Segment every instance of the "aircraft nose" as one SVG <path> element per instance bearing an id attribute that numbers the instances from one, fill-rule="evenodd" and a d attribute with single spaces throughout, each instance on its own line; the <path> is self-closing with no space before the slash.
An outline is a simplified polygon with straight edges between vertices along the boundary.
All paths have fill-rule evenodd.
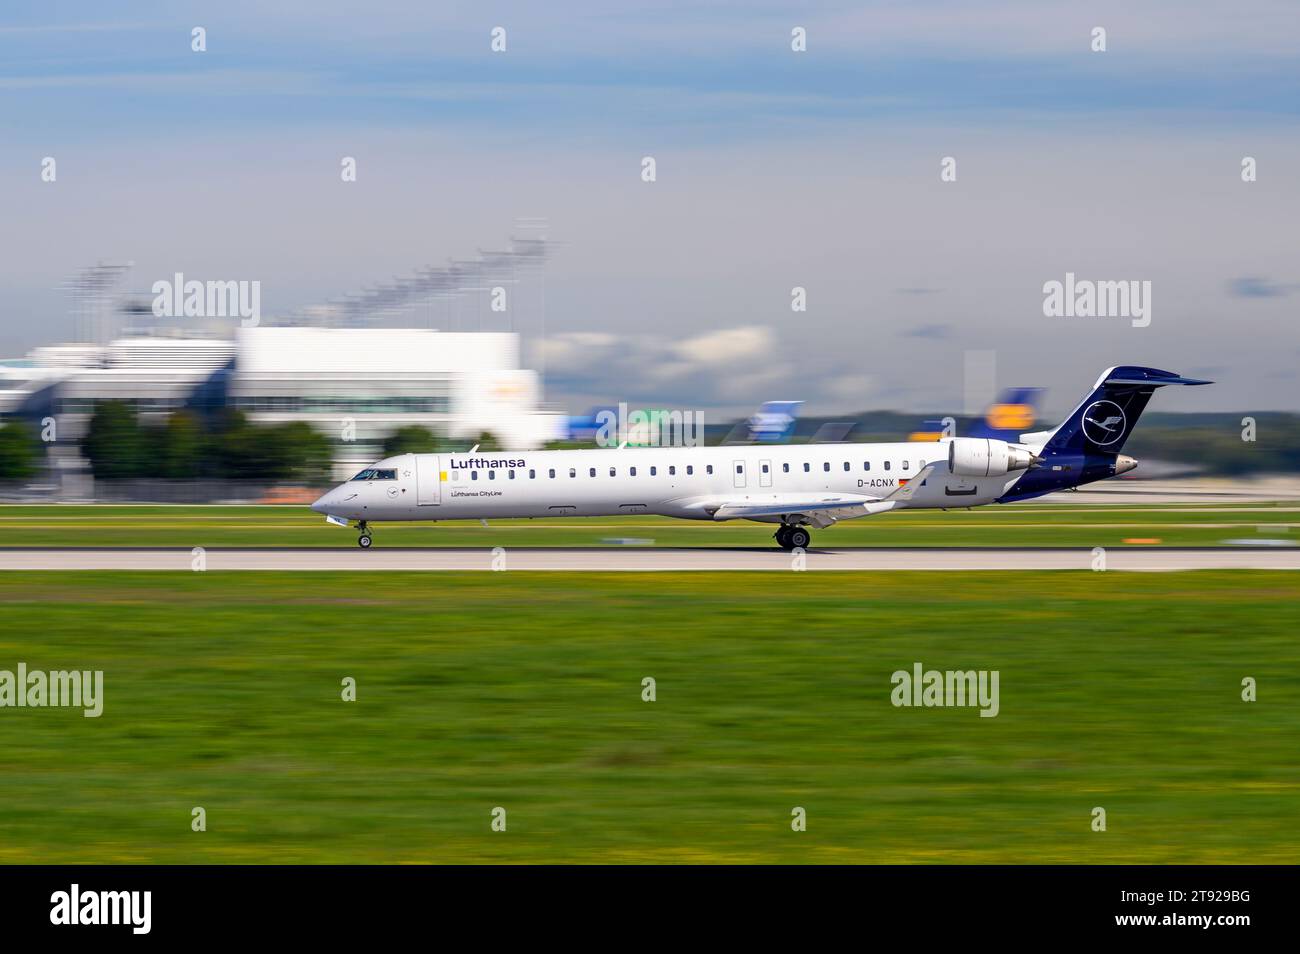
<path id="1" fill-rule="evenodd" d="M 328 515 L 329 506 L 333 499 L 335 494 L 335 490 L 330 490 L 317 499 L 317 500 L 309 506 L 314 511 L 319 513 Z"/>

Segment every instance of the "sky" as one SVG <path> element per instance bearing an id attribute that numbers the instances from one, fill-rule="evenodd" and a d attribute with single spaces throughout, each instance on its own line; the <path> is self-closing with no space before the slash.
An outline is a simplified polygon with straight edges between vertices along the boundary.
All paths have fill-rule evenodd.
<path id="1" fill-rule="evenodd" d="M 505 243 L 524 219 L 544 222 L 553 248 L 542 294 L 516 304 L 528 361 L 546 372 L 546 399 L 578 412 L 597 402 L 700 409 L 719 419 L 771 399 L 803 400 L 817 414 L 888 408 L 950 414 L 968 410 L 970 355 L 992 355 L 996 385 L 1048 386 L 1047 409 L 1066 411 L 1108 365 L 1147 364 L 1218 381 L 1157 400 L 1157 410 L 1299 411 L 1297 311 L 1300 300 L 1300 8 L 1288 0 L 1101 2 L 652 2 L 271 4 L 236 2 L 49 3 L 5 11 L 0 21 L 0 356 L 73 335 L 64 281 L 93 262 L 132 262 L 127 289 L 142 292 L 178 271 L 197 279 L 261 281 L 264 314 L 285 314 Z M 1070 273 L 1083 280 L 1151 282 L 1151 320 L 1046 317 L 1043 286 Z M 356 182 L 341 180 L 342 157 L 356 158 Z M 807 311 L 791 310 L 793 288 L 806 289 Z M 44 157 L 56 159 L 56 181 L 41 180 Z M 505 29 L 506 51 L 491 51 L 493 28 Z M 191 49 L 193 28 L 206 30 L 206 52 Z M 1242 158 L 1255 159 L 1256 181 L 1242 181 Z M 655 158 L 655 182 L 642 181 L 643 157 Z M 806 51 L 790 49 L 795 27 L 806 30 Z M 1092 50 L 1094 27 L 1106 29 L 1106 51 Z M 955 181 L 940 179 L 944 157 L 955 159 Z"/>

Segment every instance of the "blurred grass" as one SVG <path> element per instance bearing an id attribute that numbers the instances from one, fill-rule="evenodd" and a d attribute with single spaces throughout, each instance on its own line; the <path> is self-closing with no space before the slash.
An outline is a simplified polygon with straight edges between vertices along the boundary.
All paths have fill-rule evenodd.
<path id="1" fill-rule="evenodd" d="M 816 546 L 1122 546 L 1126 538 L 1157 538 L 1165 545 L 1198 546 L 1222 544 L 1225 539 L 1268 538 L 1300 543 L 1300 506 L 1287 503 L 1218 506 L 1142 504 L 1122 507 L 1055 504 L 992 506 L 972 510 L 899 512 L 852 520 L 813 534 Z M 324 524 L 324 518 L 303 507 L 46 506 L 0 506 L 0 543 L 7 547 L 62 546 L 259 547 L 355 547 L 355 532 Z M 646 516 L 490 521 L 486 529 L 477 520 L 374 525 L 376 545 L 386 547 L 602 546 L 610 538 L 651 539 L 657 546 L 773 546 L 773 527 L 745 521 L 717 523 Z"/>
<path id="2" fill-rule="evenodd" d="M 1300 862 L 1300 645 L 1300 576 L 1280 572 L 1220 571 L 1171 574 L 1021 573 L 940 574 L 748 574 L 0 573 L 0 667 L 104 669 L 105 715 L 86 720 L 79 710 L 0 708 L 0 861 L 5 862 L 1276 862 Z M 928 668 L 1000 670 L 1001 715 L 985 720 L 973 709 L 894 709 L 890 674 L 920 661 Z M 1247 674 L 1259 680 L 1259 702 L 1242 703 L 1239 682 Z M 492 807 L 508 809 L 508 832 L 489 831 Z M 1107 808 L 1108 832 L 1090 832 L 1092 807 Z M 208 831 L 190 832 L 190 809 L 206 807 Z M 339 701 L 344 676 L 358 680 L 358 702 Z M 808 831 L 790 831 L 792 807 L 808 810 Z M 642 677 L 657 679 L 658 701 L 641 702 Z"/>

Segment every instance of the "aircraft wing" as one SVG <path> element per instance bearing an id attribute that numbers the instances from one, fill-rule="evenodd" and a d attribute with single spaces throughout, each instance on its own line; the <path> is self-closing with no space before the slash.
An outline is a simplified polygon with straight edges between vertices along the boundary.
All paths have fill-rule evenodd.
<path id="1" fill-rule="evenodd" d="M 881 498 L 862 495 L 832 494 L 818 495 L 814 494 L 771 500 L 724 502 L 713 513 L 714 520 L 744 519 L 778 521 L 790 516 L 799 515 L 807 518 L 806 522 L 821 528 L 842 520 L 865 516 L 889 508 L 893 505 L 881 506 Z"/>
<path id="2" fill-rule="evenodd" d="M 947 459 L 931 462 L 913 477 L 886 497 L 885 501 L 893 506 L 906 507 L 914 495 L 928 478 L 935 475 L 937 471 L 947 471 Z"/>
<path id="3" fill-rule="evenodd" d="M 841 521 L 875 514 L 898 508 L 905 508 L 915 493 L 926 479 L 947 468 L 947 459 L 931 463 L 885 497 L 851 494 L 774 495 L 767 499 L 736 501 L 725 500 L 705 506 L 715 520 L 746 519 L 769 522 L 804 522 L 818 528 L 824 528 Z M 789 521 L 793 517 L 802 517 L 797 521 Z"/>

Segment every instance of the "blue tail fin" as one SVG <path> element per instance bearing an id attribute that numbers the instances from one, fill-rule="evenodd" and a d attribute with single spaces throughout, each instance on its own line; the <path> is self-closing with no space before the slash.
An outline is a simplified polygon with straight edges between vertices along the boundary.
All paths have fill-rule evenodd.
<path id="1" fill-rule="evenodd" d="M 748 434 L 746 439 L 750 442 L 787 443 L 794 431 L 802 401 L 768 401 L 763 403 L 758 412 L 751 416 L 747 422 Z"/>
<path id="2" fill-rule="evenodd" d="M 1120 451 L 1156 388 L 1169 385 L 1205 385 L 1213 382 L 1187 378 L 1174 373 L 1152 368 L 1133 366 L 1121 366 L 1109 369 L 1101 375 L 1090 394 L 1055 431 L 1044 447 L 1044 453 L 1092 453 L 1115 454 Z"/>

